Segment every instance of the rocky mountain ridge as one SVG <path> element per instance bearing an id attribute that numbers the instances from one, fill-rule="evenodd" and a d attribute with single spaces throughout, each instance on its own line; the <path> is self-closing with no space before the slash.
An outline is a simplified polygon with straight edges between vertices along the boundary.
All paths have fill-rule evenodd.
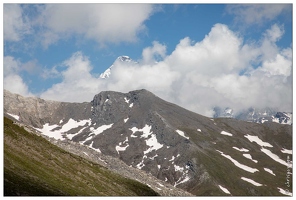
<path id="1" fill-rule="evenodd" d="M 96 94 L 92 101 L 79 104 L 60 102 L 49 102 L 36 98 L 27 99 L 4 91 L 4 113 L 17 119 L 21 122 L 33 127 L 42 134 L 63 141 L 69 140 L 87 146 L 99 153 L 120 159 L 128 166 L 141 170 L 175 187 L 183 189 L 195 195 L 265 195 L 270 196 L 291 194 L 281 192 L 286 189 L 290 191 L 281 180 L 286 176 L 287 168 L 291 169 L 291 163 L 287 161 L 287 157 L 292 153 L 292 129 L 290 125 L 283 125 L 271 122 L 259 124 L 224 118 L 213 119 L 202 116 L 163 100 L 146 90 L 137 90 L 126 93 L 106 91 Z"/>

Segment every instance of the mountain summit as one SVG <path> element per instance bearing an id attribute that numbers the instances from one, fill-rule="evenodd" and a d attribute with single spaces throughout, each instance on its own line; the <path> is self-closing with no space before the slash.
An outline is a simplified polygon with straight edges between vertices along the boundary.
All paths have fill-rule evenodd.
<path id="1" fill-rule="evenodd" d="M 100 78 L 105 79 L 105 78 L 109 78 L 111 74 L 111 70 L 114 65 L 113 63 L 109 68 L 107 68 L 104 72 L 100 74 Z M 127 56 L 120 56 L 116 59 L 115 63 L 117 61 L 123 62 L 127 62 L 129 63 L 132 62 L 136 62 L 134 61 L 129 57 Z"/>
<path id="2" fill-rule="evenodd" d="M 27 124 L 40 133 L 59 140 L 65 141 L 69 140 L 88 147 L 102 154 L 118 158 L 131 167 L 142 170 L 151 175 L 176 187 L 181 188 L 195 195 L 231 195 L 238 196 L 245 195 L 249 196 L 256 195 L 274 196 L 291 194 L 291 188 L 286 185 L 287 170 L 292 171 L 291 157 L 292 151 L 292 129 L 291 125 L 285 125 L 269 122 L 262 124 L 247 122 L 229 118 L 222 118 L 214 119 L 205 117 L 163 100 L 145 89 L 124 93 L 109 91 L 104 91 L 94 96 L 92 102 L 80 103 L 72 103 L 48 101 L 36 98 L 26 98 L 4 91 L 4 111 L 5 115 Z"/>

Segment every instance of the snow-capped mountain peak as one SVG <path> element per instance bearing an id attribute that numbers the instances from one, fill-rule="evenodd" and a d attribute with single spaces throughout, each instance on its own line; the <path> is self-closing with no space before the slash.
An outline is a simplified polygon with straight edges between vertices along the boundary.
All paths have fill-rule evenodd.
<path id="1" fill-rule="evenodd" d="M 130 62 L 133 60 L 128 56 L 120 56 L 116 59 L 123 62 Z"/>
<path id="2" fill-rule="evenodd" d="M 105 78 L 109 78 L 111 74 L 111 69 L 113 65 L 111 66 L 102 73 L 100 74 L 100 78 L 105 79 Z"/>
<path id="3" fill-rule="evenodd" d="M 102 73 L 101 73 L 99 77 L 103 79 L 109 78 L 111 74 L 111 68 L 115 65 L 113 64 L 108 68 Z M 115 61 L 115 62 L 117 61 L 130 63 L 133 62 L 137 63 L 134 61 L 128 56 L 122 55 L 124 56 L 119 56 Z"/>

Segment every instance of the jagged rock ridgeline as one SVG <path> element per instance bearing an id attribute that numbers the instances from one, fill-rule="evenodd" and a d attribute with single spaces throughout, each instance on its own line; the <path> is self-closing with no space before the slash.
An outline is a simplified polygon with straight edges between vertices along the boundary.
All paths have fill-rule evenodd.
<path id="1" fill-rule="evenodd" d="M 185 190 L 195 195 L 282 195 L 286 188 L 285 183 L 281 181 L 286 174 L 287 168 L 292 167 L 287 160 L 292 148 L 292 129 L 290 125 L 285 125 L 269 122 L 263 124 L 253 123 L 231 119 L 213 119 L 205 117 L 163 100 L 146 90 L 137 90 L 127 93 L 113 92 L 107 91 L 97 94 L 91 102 L 85 103 L 72 103 L 50 102 L 36 98 L 27 100 L 12 94 L 4 94 L 4 111 L 7 116 L 12 116 L 20 121 L 34 127 L 43 134 L 59 140 L 72 140 L 78 144 L 82 144 L 100 153 L 120 159 L 129 166 L 142 170 L 171 185 Z M 26 104 L 30 104 L 31 109 L 23 109 Z M 52 111 L 46 114 L 50 107 Z"/>

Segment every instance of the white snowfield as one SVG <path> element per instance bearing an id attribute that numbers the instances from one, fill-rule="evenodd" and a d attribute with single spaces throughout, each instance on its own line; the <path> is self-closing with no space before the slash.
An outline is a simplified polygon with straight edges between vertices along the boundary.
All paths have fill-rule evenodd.
<path id="1" fill-rule="evenodd" d="M 183 172 L 184 171 L 184 167 L 181 167 L 177 165 L 174 165 L 175 171 L 178 171 Z"/>
<path id="2" fill-rule="evenodd" d="M 36 128 L 34 128 L 42 133 L 42 134 L 58 140 L 58 139 L 62 140 L 65 138 L 63 138 L 61 133 L 57 131 L 50 131 L 57 127 L 60 126 L 55 124 L 53 125 L 49 125 L 49 123 L 45 123 L 47 124 L 44 124 L 42 129 Z"/>
<path id="3" fill-rule="evenodd" d="M 127 122 L 129 118 L 128 117 L 124 119 L 125 124 Z"/>
<path id="4" fill-rule="evenodd" d="M 277 190 L 278 188 L 279 192 L 283 194 L 288 196 L 292 196 L 292 193 L 283 189 L 278 187 Z"/>
<path id="5" fill-rule="evenodd" d="M 140 138 L 144 138 L 146 143 L 146 144 L 149 148 L 147 149 L 143 152 L 144 154 L 143 158 L 141 162 L 137 164 L 137 168 L 141 169 L 141 168 L 145 166 L 144 163 L 144 159 L 146 159 L 149 157 L 145 154 L 147 154 L 155 150 L 155 151 L 163 147 L 163 144 L 161 144 L 157 141 L 156 134 L 154 134 L 151 130 L 152 127 L 146 124 L 142 129 L 138 129 L 137 127 L 130 128 L 130 129 L 132 132 L 131 137 L 139 137 L 135 135 L 133 135 L 137 132 L 142 132 L 142 135 L 141 133 Z M 155 157 L 155 156 L 148 158 L 153 160 Z M 150 135 L 150 139 L 149 137 Z"/>
<path id="6" fill-rule="evenodd" d="M 231 194 L 228 189 L 227 189 L 224 187 L 220 185 L 218 185 L 221 190 L 225 193 L 227 194 Z"/>
<path id="7" fill-rule="evenodd" d="M 125 96 L 124 98 L 125 101 L 128 105 L 129 101 Z"/>
<path id="8" fill-rule="evenodd" d="M 263 148 L 261 148 L 261 151 L 274 160 L 279 163 L 288 167 L 288 168 L 292 168 L 292 163 L 288 163 L 285 161 L 279 158 L 279 156 L 278 156 L 270 151 L 270 150 Z"/>
<path id="9" fill-rule="evenodd" d="M 129 145 L 127 142 L 128 142 L 128 137 L 126 137 L 125 141 L 121 142 L 119 142 L 119 143 L 115 148 L 118 154 L 119 154 L 119 151 L 125 151 L 126 149 Z M 122 145 L 126 144 L 125 145 L 127 146 L 122 147 Z"/>
<path id="10" fill-rule="evenodd" d="M 91 119 L 85 120 L 76 121 L 71 118 L 70 118 L 68 122 L 61 127 L 60 127 L 61 126 L 56 124 L 52 125 L 49 125 L 49 123 L 44 124 L 42 129 L 36 128 L 35 129 L 39 131 L 43 134 L 56 139 L 65 140 L 65 139 L 63 136 L 64 133 L 74 128 L 78 128 L 77 127 L 86 125 L 87 122 L 89 126 L 91 123 Z M 76 135 L 69 135 L 66 137 L 71 138 L 72 138 Z M 57 130 L 52 130 L 58 127 L 59 127 L 61 128 Z"/>
<path id="11" fill-rule="evenodd" d="M 92 141 L 90 145 L 89 146 L 89 147 L 98 152 L 101 153 L 100 149 L 98 148 L 94 148 L 93 145 L 94 141 Z"/>
<path id="12" fill-rule="evenodd" d="M 181 136 L 187 139 L 189 139 L 189 137 L 186 137 L 184 132 L 180 130 L 176 130 L 177 133 Z"/>
<path id="13" fill-rule="evenodd" d="M 130 100 L 125 97 L 124 98 L 125 102 L 130 105 L 129 106 L 131 109 L 133 107 L 133 103 L 129 104 L 129 102 Z"/>
<path id="14" fill-rule="evenodd" d="M 115 147 L 115 148 L 118 154 L 119 154 L 119 151 L 125 151 L 126 149 L 129 145 L 129 143 L 128 145 L 127 143 L 125 147 L 118 146 L 120 145 L 122 144 L 120 144 Z"/>
<path id="15" fill-rule="evenodd" d="M 150 138 L 146 140 L 146 145 L 150 147 L 145 151 L 144 150 L 144 154 L 149 154 L 147 153 L 154 151 L 152 150 L 157 150 L 163 147 L 163 145 L 159 143 L 158 142 L 155 134 L 152 134 Z"/>
<path id="16" fill-rule="evenodd" d="M 272 170 L 268 168 L 264 168 L 265 171 L 275 176 L 276 176 Z"/>
<path id="17" fill-rule="evenodd" d="M 222 135 L 233 136 L 231 133 L 224 131 L 221 132 Z"/>
<path id="18" fill-rule="evenodd" d="M 243 154 L 243 156 L 251 160 L 256 163 L 259 161 L 252 159 L 252 156 L 249 154 Z"/>
<path id="19" fill-rule="evenodd" d="M 129 131 L 130 129 L 133 133 L 132 132 L 131 137 L 139 137 L 134 135 L 136 132 L 143 132 L 142 136 L 140 137 L 148 137 L 150 134 L 151 126 L 150 126 L 146 124 L 142 129 L 138 129 L 137 127 L 130 128 Z"/>
<path id="20" fill-rule="evenodd" d="M 251 142 L 255 142 L 262 147 L 264 146 L 267 147 L 273 147 L 272 145 L 266 142 L 264 142 L 257 136 L 247 135 L 243 136 L 245 137 Z"/>
<path id="21" fill-rule="evenodd" d="M 178 180 L 178 181 L 175 182 L 174 187 L 175 187 L 180 184 L 184 183 L 190 180 L 190 178 L 188 174 L 184 173 L 183 174 Z"/>
<path id="22" fill-rule="evenodd" d="M 242 177 L 241 178 L 241 179 L 252 184 L 256 186 L 261 186 L 263 185 L 259 183 L 254 181 L 254 180 L 248 178 Z"/>
<path id="23" fill-rule="evenodd" d="M 242 152 L 249 152 L 249 150 L 244 148 L 232 147 L 235 149 Z"/>
<path id="24" fill-rule="evenodd" d="M 9 113 L 6 113 L 17 120 L 19 120 L 20 117 L 17 115 Z"/>
<path id="25" fill-rule="evenodd" d="M 240 163 L 234 159 L 230 156 L 225 154 L 222 152 L 218 150 L 215 151 L 217 151 L 223 156 L 228 159 L 235 165 L 240 168 L 248 172 L 253 173 L 260 170 L 257 170 L 259 169 L 249 167 L 249 166 L 244 165 Z"/>
<path id="26" fill-rule="evenodd" d="M 112 127 L 113 125 L 113 123 L 108 125 L 103 125 L 99 127 L 96 129 L 95 129 L 92 127 L 90 128 L 91 132 L 88 138 L 86 138 L 85 142 L 92 139 L 97 135 L 101 134 L 102 133 L 106 130 Z"/>
<path id="27" fill-rule="evenodd" d="M 176 156 L 172 156 L 172 158 L 168 161 L 174 161 L 175 157 Z"/>
<path id="28" fill-rule="evenodd" d="M 187 165 L 185 170 L 184 167 L 180 167 L 180 166 L 174 164 L 175 171 L 179 171 L 182 172 L 182 176 L 175 182 L 174 187 L 175 187 L 180 184 L 184 183 L 190 180 L 190 176 L 188 175 L 189 169 L 189 165 L 188 167 Z M 178 158 L 180 154 L 178 154 L 177 156 Z"/>
<path id="29" fill-rule="evenodd" d="M 282 148 L 281 152 L 287 154 L 291 154 L 292 156 L 292 150 L 290 150 Z"/>
<path id="30" fill-rule="evenodd" d="M 149 159 L 148 158 L 152 160 L 156 157 L 157 157 L 157 153 L 156 155 L 152 157 L 148 157 L 147 154 L 148 154 L 154 150 L 156 151 L 164 146 L 165 145 L 161 144 L 157 141 L 156 134 L 153 134 L 153 132 L 151 130 L 152 127 L 146 124 L 143 128 L 140 129 L 136 127 L 129 128 L 132 132 L 131 137 L 136 137 L 145 138 L 146 140 L 145 139 L 146 144 L 149 148 L 143 152 L 144 154 L 142 161 L 141 161 L 135 166 L 139 169 L 142 169 L 145 165 L 144 163 L 145 159 Z M 184 167 L 179 166 L 175 164 L 174 163 L 174 167 L 176 172 L 178 171 L 182 173 L 182 176 L 176 181 L 174 185 L 175 187 L 178 185 L 188 181 L 190 178 L 188 174 L 188 169 L 185 170 Z M 175 157 L 176 156 L 172 156 L 172 158 L 168 161 L 174 162 L 175 158 L 180 156 L 180 154 L 179 154 Z M 135 135 L 136 132 L 142 132 L 142 134 L 138 136 Z M 162 166 L 158 165 L 158 169 L 162 168 L 160 167 Z M 185 135 L 183 137 L 187 138 Z"/>
<path id="31" fill-rule="evenodd" d="M 77 132 L 78 133 L 72 134 L 67 134 L 66 137 L 71 140 L 72 140 L 74 136 L 79 135 L 81 132 L 82 134 L 82 131 L 86 128 L 88 127 L 84 127 Z"/>

